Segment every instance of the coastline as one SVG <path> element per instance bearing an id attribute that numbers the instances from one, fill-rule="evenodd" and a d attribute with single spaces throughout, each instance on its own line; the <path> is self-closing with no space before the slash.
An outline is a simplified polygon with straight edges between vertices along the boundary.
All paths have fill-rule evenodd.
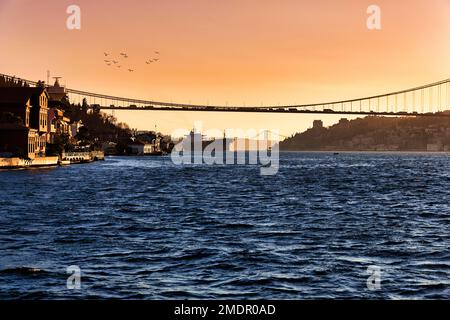
<path id="1" fill-rule="evenodd" d="M 439 155 L 445 154 L 449 154 L 450 156 L 450 151 L 427 151 L 415 150 L 407 151 L 409 150 L 400 151 L 384 150 L 386 151 L 380 150 L 280 150 L 280 153 L 319 153 L 324 154 L 328 153 L 331 154 L 335 153 L 346 154 L 356 153 L 377 154 L 441 154 Z"/>
<path id="2" fill-rule="evenodd" d="M 42 167 L 46 167 L 57 166 L 59 161 L 59 157 L 54 156 L 52 157 L 44 157 L 36 158 L 31 160 L 19 158 L 0 158 L 0 169 L 21 169 Z"/>
<path id="3" fill-rule="evenodd" d="M 16 157 L 12 158 L 0 158 L 0 170 L 30 169 L 37 168 L 47 168 L 65 165 L 88 163 L 96 161 L 105 161 L 105 154 L 101 151 L 93 151 L 93 152 L 62 154 L 62 156 L 52 156 L 40 157 L 32 159 L 25 159 Z"/>

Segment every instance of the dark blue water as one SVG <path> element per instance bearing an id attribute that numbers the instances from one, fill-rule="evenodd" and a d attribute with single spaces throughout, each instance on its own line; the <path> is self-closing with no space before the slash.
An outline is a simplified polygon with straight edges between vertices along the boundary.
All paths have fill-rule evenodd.
<path id="1" fill-rule="evenodd" d="M 174 166 L 168 158 L 109 158 L 104 162 L 49 169 L 0 172 L 0 298 L 74 298 L 203 299 L 228 298 L 243 299 L 360 298 L 450 298 L 450 157 L 446 155 L 394 154 L 327 154 L 287 153 L 281 155 L 281 168 L 276 176 L 260 176 L 256 166 Z M 77 264 L 81 269 L 81 290 L 66 289 L 66 267 Z M 367 288 L 368 266 L 381 268 L 380 289 L 372 291 Z"/>

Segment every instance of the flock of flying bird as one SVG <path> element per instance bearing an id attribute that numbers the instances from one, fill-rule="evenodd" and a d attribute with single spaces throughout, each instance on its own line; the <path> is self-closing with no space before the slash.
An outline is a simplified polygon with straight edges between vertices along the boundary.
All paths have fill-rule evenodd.
<path id="1" fill-rule="evenodd" d="M 116 66 L 115 67 L 119 69 L 123 67 L 121 66 L 120 61 L 112 59 L 113 60 L 106 60 L 105 58 L 104 62 L 105 62 L 107 66 L 112 67 Z M 156 56 L 145 61 L 146 64 L 149 65 L 153 63 L 157 63 L 160 59 L 159 57 L 161 52 L 157 51 L 153 51 Z M 123 63 L 128 57 L 127 53 L 120 53 L 120 57 Z M 111 56 L 111 54 L 107 52 L 104 52 L 104 56 L 107 57 Z M 127 68 L 128 72 L 134 72 L 134 69 Z"/>

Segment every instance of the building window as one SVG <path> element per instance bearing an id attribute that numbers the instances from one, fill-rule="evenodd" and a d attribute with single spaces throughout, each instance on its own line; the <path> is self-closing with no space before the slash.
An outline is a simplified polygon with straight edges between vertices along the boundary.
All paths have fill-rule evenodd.
<path id="1" fill-rule="evenodd" d="M 42 127 L 46 126 L 46 115 L 44 113 L 40 113 L 40 126 Z"/>
<path id="2" fill-rule="evenodd" d="M 29 137 L 28 142 L 28 151 L 29 153 L 33 153 L 35 152 L 34 139 L 35 138 Z"/>

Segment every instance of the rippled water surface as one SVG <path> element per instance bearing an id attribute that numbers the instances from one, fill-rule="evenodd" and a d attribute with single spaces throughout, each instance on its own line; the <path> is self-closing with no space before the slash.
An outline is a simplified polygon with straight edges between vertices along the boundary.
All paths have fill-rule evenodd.
<path id="1" fill-rule="evenodd" d="M 446 155 L 402 154 L 366 154 L 286 153 L 281 155 L 279 173 L 275 176 L 260 176 L 257 166 L 176 166 L 167 158 L 108 158 L 106 162 L 47 169 L 0 172 L 0 298 L 93 298 L 184 299 L 229 298 L 244 299 L 357 298 L 450 298 L 450 157 Z M 68 290 L 66 267 L 77 264 L 81 269 L 81 290 Z M 381 289 L 374 292 L 367 288 L 368 266 L 381 267 Z"/>

